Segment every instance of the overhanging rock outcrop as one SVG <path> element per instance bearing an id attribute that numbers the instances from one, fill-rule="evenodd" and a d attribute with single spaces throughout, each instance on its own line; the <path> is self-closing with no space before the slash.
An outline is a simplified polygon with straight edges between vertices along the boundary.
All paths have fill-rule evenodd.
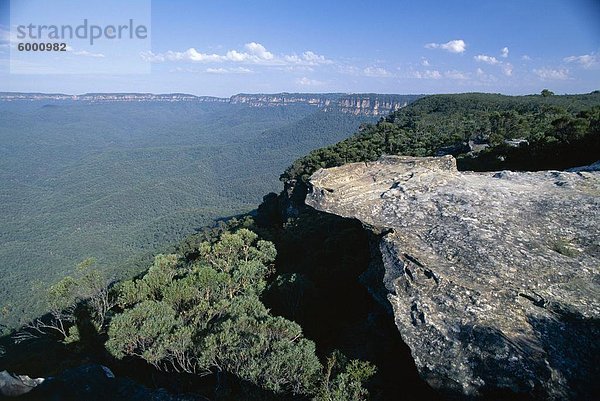
<path id="1" fill-rule="evenodd" d="M 404 341 L 409 347 L 421 375 L 430 385 L 447 393 L 462 396 L 501 395 L 505 392 L 543 399 L 593 399 L 598 391 L 600 348 L 599 341 L 600 291 L 600 172 L 587 171 L 503 172 L 479 173 L 457 171 L 454 157 L 436 158 L 386 157 L 371 163 L 356 163 L 319 171 L 311 177 L 311 188 L 305 203 L 319 210 L 360 220 L 367 225 L 388 229 L 380 239 L 379 248 L 385 271 L 381 280 L 393 309 L 396 324 Z"/>

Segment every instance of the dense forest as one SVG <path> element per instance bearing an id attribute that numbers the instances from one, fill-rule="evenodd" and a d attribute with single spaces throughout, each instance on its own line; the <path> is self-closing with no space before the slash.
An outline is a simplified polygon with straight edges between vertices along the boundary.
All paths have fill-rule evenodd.
<path id="1" fill-rule="evenodd" d="M 3 218 L 0 222 L 0 310 L 0 323 L 14 326 L 44 311 L 39 295 L 50 284 L 72 271 L 81 259 L 94 256 L 113 278 L 126 278 L 143 270 L 161 246 L 175 242 L 216 219 L 244 213 L 254 208 L 263 195 L 278 188 L 278 173 L 296 158 L 316 147 L 334 143 L 350 135 L 359 123 L 373 118 L 331 111 L 327 112 L 303 104 L 264 108 L 222 103 L 176 102 L 110 102 L 56 101 L 31 101 L 0 102 L 0 212 Z"/>
<path id="2" fill-rule="evenodd" d="M 434 95 L 423 98 L 379 121 L 374 125 L 364 125 L 354 136 L 331 146 L 316 150 L 298 160 L 281 175 L 282 180 L 298 179 L 306 181 L 310 175 L 320 168 L 338 166 L 346 163 L 362 161 L 373 161 L 385 154 L 394 155 L 429 156 L 448 154 L 457 156 L 459 168 L 466 170 L 528 170 L 561 169 L 596 162 L 600 157 L 600 91 L 584 95 L 569 95 L 557 96 L 546 90 L 539 95 L 523 96 L 509 96 L 477 93 L 453 95 Z"/>

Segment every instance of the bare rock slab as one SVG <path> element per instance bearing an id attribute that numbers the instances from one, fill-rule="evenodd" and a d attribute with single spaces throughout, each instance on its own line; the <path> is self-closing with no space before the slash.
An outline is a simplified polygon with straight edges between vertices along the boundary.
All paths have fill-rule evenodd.
<path id="1" fill-rule="evenodd" d="M 363 221 L 364 225 L 387 229 L 379 244 L 385 274 L 381 284 L 393 309 L 395 322 L 404 341 L 409 347 L 421 375 L 429 384 L 449 394 L 475 397 L 508 394 L 544 399 L 592 399 L 598 396 L 600 372 L 600 171 L 492 172 L 488 173 L 458 172 L 454 158 L 446 156 L 438 158 L 387 157 L 371 163 L 355 163 L 316 172 L 311 178 L 311 189 L 305 202 L 318 210 Z"/>

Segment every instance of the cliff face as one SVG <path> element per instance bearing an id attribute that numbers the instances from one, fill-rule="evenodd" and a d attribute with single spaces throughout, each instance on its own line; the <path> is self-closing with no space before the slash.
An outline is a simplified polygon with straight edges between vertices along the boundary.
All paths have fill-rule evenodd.
<path id="1" fill-rule="evenodd" d="M 407 106 L 410 99 L 406 99 L 395 95 L 354 94 L 352 95 L 347 95 L 339 99 L 337 106 L 342 112 L 357 115 L 374 115 L 372 116 L 386 115 L 403 107 Z"/>
<path id="2" fill-rule="evenodd" d="M 387 157 L 373 163 L 357 163 L 319 171 L 311 178 L 312 188 L 306 199 L 307 204 L 319 210 L 360 220 L 366 225 L 385 230 L 378 243 L 383 269 L 377 274 L 379 288 L 372 288 L 374 294 L 385 292 L 401 336 L 410 349 L 421 376 L 432 386 L 450 394 L 475 396 L 511 392 L 544 399 L 593 398 L 600 389 L 597 382 L 600 372 L 597 362 L 600 351 L 598 340 L 600 308 L 600 171 L 515 173 L 511 172 L 483 173 L 458 172 L 453 157 L 437 158 Z"/>
<path id="3" fill-rule="evenodd" d="M 397 95 L 375 94 L 305 94 L 281 93 L 279 94 L 239 94 L 231 97 L 230 102 L 234 104 L 245 104 L 255 107 L 262 107 L 283 106 L 293 104 L 304 104 L 321 108 L 325 111 L 331 111 L 338 110 L 342 112 L 356 115 L 379 116 L 386 115 L 403 107 L 421 96 L 415 95 Z"/>
<path id="4" fill-rule="evenodd" d="M 235 104 L 245 104 L 254 107 L 283 106 L 293 104 L 303 104 L 312 105 L 318 107 L 325 107 L 330 105 L 333 100 L 337 99 L 341 95 L 337 94 L 305 94 L 299 93 L 297 94 L 283 93 L 277 94 L 241 94 L 235 95 L 230 98 L 230 103 Z"/>

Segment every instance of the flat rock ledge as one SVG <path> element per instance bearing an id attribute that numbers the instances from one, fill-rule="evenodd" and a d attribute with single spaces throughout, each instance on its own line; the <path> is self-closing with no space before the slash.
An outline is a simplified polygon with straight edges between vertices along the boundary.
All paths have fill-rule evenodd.
<path id="1" fill-rule="evenodd" d="M 318 171 L 311 178 L 306 203 L 318 210 L 362 221 L 365 226 L 376 227 L 387 234 L 380 236 L 379 249 L 384 268 L 381 284 L 393 309 L 395 322 L 404 341 L 409 347 L 421 375 L 430 385 L 451 396 L 500 398 L 518 395 L 533 399 L 599 399 L 600 357 L 600 172 L 582 169 L 572 172 L 551 171 L 535 172 L 458 172 L 454 157 L 422 158 L 388 156 L 371 163 L 355 163 Z"/>

